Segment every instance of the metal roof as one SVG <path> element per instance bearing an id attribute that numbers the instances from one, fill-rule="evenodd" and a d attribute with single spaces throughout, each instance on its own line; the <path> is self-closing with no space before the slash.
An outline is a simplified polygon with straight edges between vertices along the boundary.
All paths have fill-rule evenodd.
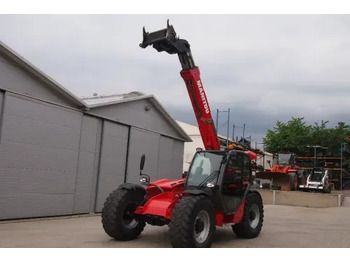
<path id="1" fill-rule="evenodd" d="M 0 42 L 0 52 L 10 59 L 20 67 L 33 76 L 39 79 L 50 86 L 54 90 L 62 95 L 67 99 L 72 102 L 80 108 L 86 108 L 86 104 L 77 97 L 72 93 L 66 89 L 61 85 L 32 64 L 13 50 L 1 41 Z"/>
<path id="2" fill-rule="evenodd" d="M 192 142 L 192 140 L 189 136 L 184 130 L 169 114 L 156 98 L 152 95 L 146 95 L 140 92 L 135 91 L 125 94 L 103 95 L 99 96 L 97 95 L 90 97 L 85 97 L 81 99 L 87 104 L 88 108 L 94 108 L 113 105 L 123 103 L 147 99 L 151 102 L 153 106 L 155 106 L 171 125 L 176 130 L 184 137 L 185 142 Z"/>
<path id="3" fill-rule="evenodd" d="M 125 94 L 121 94 L 101 95 L 97 95 L 96 92 L 93 96 L 89 97 L 84 97 L 80 98 L 86 103 L 89 108 L 92 108 L 104 106 L 120 103 L 124 103 L 125 102 L 138 100 L 148 98 L 151 96 L 147 95 L 146 95 L 140 92 L 132 92 Z"/>
<path id="4" fill-rule="evenodd" d="M 70 101 L 78 107 L 82 109 L 88 110 L 89 108 L 93 108 L 134 101 L 144 99 L 148 99 L 161 113 L 168 121 L 184 138 L 185 142 L 191 142 L 192 140 L 182 128 L 176 122 L 153 95 L 146 95 L 140 92 L 132 92 L 125 94 L 121 94 L 107 95 L 97 96 L 97 94 L 92 97 L 85 97 L 81 99 L 77 97 L 72 93 L 66 89 L 61 85 L 32 64 L 1 41 L 0 42 L 0 53 L 4 55 L 13 62 L 28 73 L 33 76 L 39 79 L 45 83 L 51 88 L 57 92 Z"/>

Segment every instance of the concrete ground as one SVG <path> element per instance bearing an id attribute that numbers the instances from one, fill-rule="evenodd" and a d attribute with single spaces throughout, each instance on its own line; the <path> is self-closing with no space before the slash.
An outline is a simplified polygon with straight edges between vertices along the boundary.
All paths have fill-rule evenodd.
<path id="1" fill-rule="evenodd" d="M 258 238 L 248 240 L 236 238 L 230 227 L 217 228 L 212 245 L 213 248 L 243 248 L 247 247 L 260 248 L 304 248 L 325 248 L 330 247 L 337 248 L 350 248 L 350 207 L 314 208 L 298 207 L 275 205 L 265 205 L 265 217 L 262 231 Z M 104 248 L 167 248 L 171 247 L 169 239 L 167 226 L 159 227 L 147 225 L 139 238 L 135 240 L 126 242 L 115 241 L 106 235 L 101 225 L 101 219 L 99 215 L 80 216 L 12 221 L 6 221 L 0 222 L 0 248 L 11 247 L 38 247 L 47 247 Z"/>

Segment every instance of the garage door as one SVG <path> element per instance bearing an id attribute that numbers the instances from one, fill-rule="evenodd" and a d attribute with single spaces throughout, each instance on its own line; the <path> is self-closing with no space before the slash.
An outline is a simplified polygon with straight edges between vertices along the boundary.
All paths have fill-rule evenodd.
<path id="1" fill-rule="evenodd" d="M 2 118 L 3 104 L 4 92 L 3 94 L 2 90 L 0 90 L 0 140 L 1 138 L 1 132 Z"/>
<path id="2" fill-rule="evenodd" d="M 104 120 L 103 130 L 102 135 L 102 141 L 99 173 L 97 195 L 95 212 L 101 212 L 102 208 L 107 196 L 121 184 L 124 183 L 127 150 L 129 127 L 108 121 Z"/>
<path id="3" fill-rule="evenodd" d="M 102 119 L 84 115 L 83 118 L 82 129 L 80 141 L 79 159 L 76 183 L 75 190 L 74 213 L 89 213 L 95 211 L 96 187 L 97 181 L 101 143 Z"/>
<path id="4" fill-rule="evenodd" d="M 153 180 L 158 178 L 159 149 L 159 145 L 160 135 L 152 132 L 135 128 L 131 128 L 130 136 L 129 149 L 129 155 L 127 171 L 127 182 L 139 183 L 140 165 L 140 159 L 143 153 L 146 157 L 145 167 L 143 172 L 149 175 Z"/>
<path id="5" fill-rule="evenodd" d="M 183 147 L 183 142 L 170 138 L 163 136 L 160 137 L 159 158 L 158 179 L 166 178 L 169 179 L 179 179 L 182 177 Z"/>
<path id="6" fill-rule="evenodd" d="M 0 148 L 0 219 L 60 215 L 72 213 L 74 199 L 80 131 L 82 114 L 78 112 L 49 104 L 13 95 L 5 95 L 4 100 Z"/>

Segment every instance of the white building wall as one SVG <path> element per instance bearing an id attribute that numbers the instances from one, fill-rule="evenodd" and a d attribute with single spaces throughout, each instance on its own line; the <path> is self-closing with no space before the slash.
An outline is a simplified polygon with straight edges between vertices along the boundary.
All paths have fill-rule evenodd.
<path id="1" fill-rule="evenodd" d="M 198 127 L 190 124 L 179 121 L 176 121 L 179 126 L 183 129 L 192 140 L 192 142 L 185 142 L 184 144 L 183 165 L 183 172 L 188 171 L 190 164 L 195 153 L 197 148 L 199 148 L 199 147 L 204 149 L 204 145 Z"/>
<path id="2" fill-rule="evenodd" d="M 195 153 L 197 148 L 200 147 L 204 149 L 204 145 L 202 141 L 202 139 L 200 135 L 190 135 L 190 136 L 193 141 L 194 142 L 185 142 L 184 147 L 184 153 L 183 168 L 183 172 L 188 171 L 190 164 Z"/>
<path id="3" fill-rule="evenodd" d="M 256 162 L 259 167 L 259 165 L 265 168 L 269 168 L 270 166 L 267 161 L 271 161 L 271 166 L 273 163 L 273 155 L 271 153 L 265 152 L 263 153 L 266 155 L 262 156 L 258 156 L 258 158 Z"/>

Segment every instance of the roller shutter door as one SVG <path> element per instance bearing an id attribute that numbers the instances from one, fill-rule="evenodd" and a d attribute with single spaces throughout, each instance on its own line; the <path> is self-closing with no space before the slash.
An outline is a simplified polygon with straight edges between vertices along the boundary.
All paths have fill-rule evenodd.
<path id="1" fill-rule="evenodd" d="M 75 188 L 78 156 L 80 131 L 82 117 L 82 113 L 46 103 L 13 95 L 5 95 L 3 102 L 3 113 L 0 147 L 0 219 L 46 216 L 69 214 L 73 213 L 74 192 Z"/>
<path id="2" fill-rule="evenodd" d="M 96 212 L 100 212 L 107 197 L 107 196 L 121 184 L 124 182 L 126 162 L 127 148 L 129 128 L 130 127 L 104 120 L 104 126 L 103 124 L 102 141 L 99 174 L 97 190 L 96 208 L 95 209 Z"/>
<path id="3" fill-rule="evenodd" d="M 147 174 L 154 180 L 158 178 L 159 149 L 159 145 L 160 135 L 152 132 L 135 128 L 131 128 L 130 136 L 129 149 L 129 154 L 127 172 L 127 182 L 139 183 L 140 165 L 140 159 L 143 153 L 146 157 L 144 170 L 143 172 Z"/>

